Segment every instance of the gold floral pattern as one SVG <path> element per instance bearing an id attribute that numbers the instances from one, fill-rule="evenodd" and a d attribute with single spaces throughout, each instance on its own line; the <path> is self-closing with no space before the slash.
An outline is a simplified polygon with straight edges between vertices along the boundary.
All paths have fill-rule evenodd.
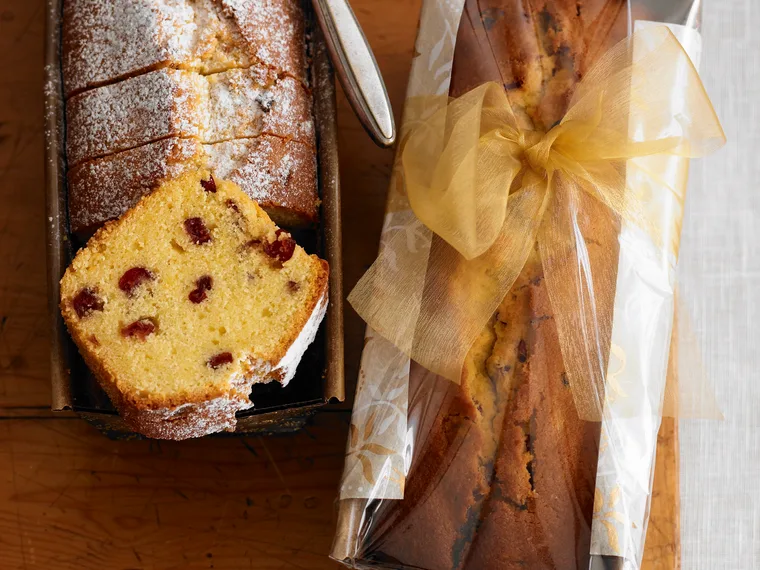
<path id="1" fill-rule="evenodd" d="M 621 552 L 620 545 L 619 535 L 616 524 L 625 524 L 627 520 L 622 512 L 615 510 L 620 500 L 621 494 L 620 486 L 616 486 L 605 496 L 598 487 L 595 490 L 595 498 L 593 512 L 595 521 L 603 525 L 606 530 L 606 536 L 608 545 L 611 550 L 617 552 Z"/>
<path id="2" fill-rule="evenodd" d="M 341 499 L 378 497 L 387 498 L 403 498 L 406 470 L 404 455 L 406 444 L 409 366 L 409 359 L 391 344 L 368 328 L 354 407 L 350 427 L 343 478 L 340 491 Z M 372 376 L 368 377 L 367 370 L 372 370 Z"/>

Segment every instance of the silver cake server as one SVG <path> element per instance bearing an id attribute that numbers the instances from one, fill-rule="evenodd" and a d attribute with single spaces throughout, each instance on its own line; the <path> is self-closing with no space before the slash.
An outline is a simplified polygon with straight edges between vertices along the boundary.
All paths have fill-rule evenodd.
<path id="1" fill-rule="evenodd" d="M 394 143 L 396 135 L 396 128 L 390 103 L 385 86 L 374 56 L 363 32 L 347 0 L 312 0 L 317 19 L 324 34 L 331 59 L 346 95 L 361 123 L 377 144 L 386 148 Z"/>

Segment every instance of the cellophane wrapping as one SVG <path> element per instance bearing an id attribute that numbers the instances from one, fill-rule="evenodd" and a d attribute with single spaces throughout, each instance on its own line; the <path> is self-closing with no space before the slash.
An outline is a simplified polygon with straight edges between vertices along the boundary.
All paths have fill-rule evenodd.
<path id="1" fill-rule="evenodd" d="M 430 373 L 370 328 L 367 332 L 339 497 L 339 521 L 332 556 L 350 567 L 439 570 L 640 568 L 644 550 L 658 430 L 661 422 L 675 308 L 676 266 L 688 166 L 686 157 L 643 158 L 626 175 L 631 187 L 642 170 L 660 177 L 678 192 L 655 200 L 651 207 L 664 236 L 657 246 L 622 221 L 613 232 L 602 232 L 588 248 L 590 266 L 611 254 L 619 261 L 601 269 L 616 285 L 608 300 L 599 295 L 597 310 L 612 313 L 612 326 L 602 348 L 607 383 L 602 422 L 580 419 L 563 365 L 551 303 L 544 286 L 543 269 L 537 254 L 530 257 L 513 287 L 469 351 L 459 385 Z M 401 133 L 400 147 L 429 112 L 423 102 L 432 96 L 459 96 L 481 83 L 496 80 L 503 84 L 515 115 L 540 130 L 548 130 L 562 118 L 576 83 L 605 51 L 640 28 L 666 23 L 698 67 L 702 46 L 699 31 L 702 4 L 697 0 L 424 0 Z M 403 235 L 411 252 L 431 247 L 405 197 L 402 169 L 396 161 L 380 248 Z M 672 114 L 678 116 L 683 93 L 678 75 L 661 79 L 670 87 Z"/>

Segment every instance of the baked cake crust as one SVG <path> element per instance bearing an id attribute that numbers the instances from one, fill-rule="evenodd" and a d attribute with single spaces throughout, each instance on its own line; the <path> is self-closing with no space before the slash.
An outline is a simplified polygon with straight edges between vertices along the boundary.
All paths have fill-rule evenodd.
<path id="1" fill-rule="evenodd" d="M 64 3 L 62 40 L 63 70 L 66 97 L 90 88 L 111 83 L 164 67 L 197 71 L 204 74 L 259 64 L 269 68 L 277 74 L 287 74 L 307 85 L 304 16 L 299 0 L 68 0 Z"/>
<path id="2" fill-rule="evenodd" d="M 70 224 L 72 232 L 85 239 L 104 223 L 117 218 L 160 185 L 162 181 L 174 179 L 183 173 L 205 166 L 217 177 L 231 180 L 260 205 L 277 224 L 286 227 L 307 227 L 317 222 L 319 201 L 316 190 L 316 163 L 313 147 L 267 134 L 255 138 L 241 139 L 214 144 L 202 144 L 196 139 L 169 138 L 94 160 L 84 162 L 68 171 Z"/>
<path id="3" fill-rule="evenodd" d="M 133 148 L 168 137 L 197 138 L 206 144 L 246 137 L 255 137 L 263 133 L 294 140 L 309 145 L 314 145 L 311 97 L 299 83 L 288 77 L 278 79 L 264 69 L 251 67 L 247 69 L 237 69 L 206 76 L 192 72 L 164 69 L 155 71 L 83 93 L 69 99 L 66 106 L 67 122 L 67 155 L 70 167 L 89 160 Z"/>

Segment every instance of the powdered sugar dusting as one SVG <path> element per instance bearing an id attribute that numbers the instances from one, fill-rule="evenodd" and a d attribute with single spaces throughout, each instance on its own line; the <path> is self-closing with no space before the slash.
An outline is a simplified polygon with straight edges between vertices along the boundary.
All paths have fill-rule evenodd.
<path id="1" fill-rule="evenodd" d="M 222 1 L 218 0 L 67 0 L 64 4 L 63 35 L 63 64 L 67 95 L 82 90 L 165 66 L 199 71 L 205 73 L 236 67 L 246 67 L 258 60 L 277 72 L 285 72 L 305 82 L 306 75 L 303 15 L 297 0 Z"/>
<path id="2" fill-rule="evenodd" d="M 257 202 L 272 201 L 283 203 L 288 199 L 288 182 L 297 166 L 293 154 L 281 148 L 285 143 L 279 139 L 272 140 L 268 136 L 260 139 L 241 140 L 213 145 L 208 149 L 211 166 L 221 177 L 231 179 L 240 185 L 239 180 L 245 184 L 247 193 Z M 240 160 L 231 159 L 239 154 Z"/>
<path id="3" fill-rule="evenodd" d="M 174 178 L 189 168 L 202 164 L 203 156 L 203 146 L 195 139 L 167 139 L 96 160 L 86 162 L 69 170 L 69 212 L 72 231 L 77 234 L 88 234 L 105 222 L 117 218 L 157 187 L 162 180 Z"/>
<path id="4" fill-rule="evenodd" d="M 289 137 L 306 144 L 315 146 L 315 132 L 314 127 L 311 96 L 305 92 L 300 84 L 291 78 L 285 77 L 277 82 L 272 88 L 268 96 L 272 98 L 272 102 L 270 106 L 272 110 L 267 115 L 263 125 L 263 132 L 279 136 L 284 133 Z"/>
<path id="5" fill-rule="evenodd" d="M 163 408 L 155 410 L 137 410 L 123 406 L 120 413 L 125 421 L 136 431 L 148 437 L 158 439 L 184 440 L 222 431 L 234 431 L 236 424 L 235 414 L 239 411 L 251 408 L 254 405 L 247 396 L 241 397 L 238 391 L 243 392 L 247 386 L 247 394 L 255 380 L 238 377 L 230 382 L 239 388 L 209 401 L 182 405 L 175 408 Z"/>
<path id="6" fill-rule="evenodd" d="M 68 157 L 71 164 L 129 149 L 166 137 L 196 137 L 206 144 L 243 137 L 255 137 L 263 132 L 314 145 L 314 130 L 310 96 L 300 84 L 290 77 L 276 79 L 267 70 L 255 66 L 247 69 L 238 69 L 205 76 L 193 72 L 162 69 L 76 95 L 67 104 L 68 126 Z"/>
<path id="7" fill-rule="evenodd" d="M 288 210 L 291 216 L 299 221 L 299 225 L 315 221 L 318 213 L 318 200 L 316 190 L 316 163 L 314 150 L 309 146 L 275 137 L 263 135 L 255 139 L 242 139 L 211 145 L 204 145 L 209 168 L 221 178 L 226 178 L 236 183 L 274 217 L 275 221 L 280 222 L 278 211 L 271 211 L 275 208 Z"/>
<path id="8" fill-rule="evenodd" d="M 304 16 L 299 0 L 68 0 L 64 3 L 63 62 L 66 93 L 82 92 L 69 98 L 67 105 L 67 154 L 69 162 L 70 210 L 73 232 L 84 233 L 123 213 L 164 180 L 199 164 L 217 165 L 282 222 L 298 226 L 313 221 L 317 214 L 315 139 L 310 95 L 299 82 L 306 78 Z"/>
<path id="9" fill-rule="evenodd" d="M 306 83 L 306 47 L 304 27 L 304 14 L 299 0 L 218 0 L 226 13 L 234 17 L 244 38 L 249 44 L 256 58 L 273 69 L 282 71 Z"/>
<path id="10" fill-rule="evenodd" d="M 326 289 L 313 311 L 306 324 L 294 342 L 288 349 L 285 355 L 272 373 L 282 377 L 281 385 L 286 386 L 295 374 L 297 367 L 309 345 L 315 340 L 317 332 L 321 323 L 325 316 L 328 304 L 328 293 Z"/>
<path id="11" fill-rule="evenodd" d="M 64 4 L 63 37 L 63 67 L 67 94 L 90 85 L 112 80 L 168 61 L 184 59 L 189 56 L 187 42 L 193 35 L 193 11 L 187 2 L 157 2 L 150 0 L 68 0 Z"/>
<path id="12" fill-rule="evenodd" d="M 259 70 L 252 68 L 242 70 L 233 70 L 208 76 L 208 113 L 209 121 L 202 136 L 204 142 L 211 143 L 235 138 L 255 136 L 262 132 L 291 138 L 306 143 L 313 143 L 314 133 L 311 106 L 311 99 L 299 83 L 288 77 L 265 83 L 269 78 Z"/>
<path id="13" fill-rule="evenodd" d="M 318 200 L 316 189 L 316 161 L 313 147 L 267 135 L 256 138 L 240 139 L 213 144 L 202 144 L 196 139 L 169 138 L 95 160 L 85 162 L 69 170 L 69 207 L 71 227 L 74 233 L 85 236 L 104 223 L 120 216 L 159 185 L 163 180 L 175 178 L 189 169 L 206 166 L 218 177 L 232 180 L 269 212 L 278 223 L 283 221 L 282 211 L 289 213 L 285 225 L 306 225 L 317 220 Z"/>
<path id="14" fill-rule="evenodd" d="M 205 78 L 195 73 L 172 70 L 160 70 L 80 94 L 70 99 L 67 104 L 67 153 L 70 165 L 75 165 L 83 160 L 90 159 L 135 147 L 168 136 L 198 136 L 202 131 L 206 118 L 203 113 Z"/>

